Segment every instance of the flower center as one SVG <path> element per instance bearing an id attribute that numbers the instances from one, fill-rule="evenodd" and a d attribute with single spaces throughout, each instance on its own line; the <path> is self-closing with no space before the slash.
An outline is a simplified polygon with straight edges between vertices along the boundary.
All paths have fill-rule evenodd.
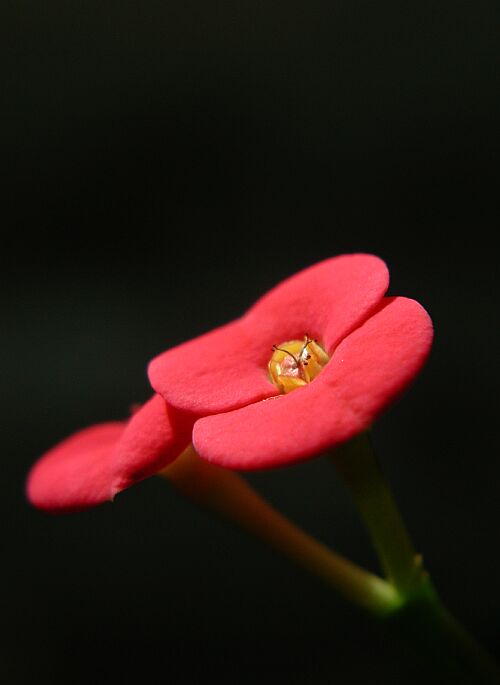
<path id="1" fill-rule="evenodd" d="M 273 354 L 268 364 L 270 379 L 282 393 L 287 393 L 311 382 L 319 374 L 330 358 L 321 345 L 315 340 L 309 339 L 307 335 L 301 340 L 294 340 L 285 342 L 279 345 L 273 345 Z"/>

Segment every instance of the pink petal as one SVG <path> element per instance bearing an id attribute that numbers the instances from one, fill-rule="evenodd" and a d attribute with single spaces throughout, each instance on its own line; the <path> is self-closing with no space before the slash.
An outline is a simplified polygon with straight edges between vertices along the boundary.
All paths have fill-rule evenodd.
<path id="1" fill-rule="evenodd" d="M 27 495 L 30 502 L 39 508 L 55 513 L 59 513 L 82 510 L 112 500 L 116 493 L 153 474 L 175 459 L 191 440 L 191 432 L 194 419 L 168 407 L 159 395 L 155 395 L 127 422 L 104 423 L 79 431 L 46 453 L 33 467 L 27 480 Z"/>
<path id="2" fill-rule="evenodd" d="M 287 279 L 268 292 L 249 310 L 245 318 L 246 324 L 257 331 L 258 337 L 272 344 L 294 339 L 302 339 L 306 333 L 313 338 L 318 338 L 328 353 L 348 334 L 365 320 L 384 296 L 389 284 L 389 274 L 386 264 L 378 257 L 368 254 L 349 254 L 335 257 L 316 264 Z"/>
<path id="3" fill-rule="evenodd" d="M 321 341 L 328 351 L 337 345 L 339 341 L 364 321 L 384 295 L 388 284 L 388 271 L 383 261 L 373 255 L 355 254 L 336 257 L 307 268 L 278 285 L 257 302 L 243 318 L 166 352 L 152 361 L 149 368 L 149 377 L 154 389 L 164 397 L 169 404 L 200 416 L 232 410 L 277 395 L 278 391 L 267 377 L 267 364 L 272 353 L 271 346 L 293 339 L 302 339 L 306 334 Z"/>
<path id="4" fill-rule="evenodd" d="M 275 395 L 280 391 L 267 379 L 267 361 L 271 354 L 271 344 L 260 345 L 257 331 L 250 330 L 240 319 L 165 352 L 150 363 L 148 372 L 150 381 L 154 389 L 164 397 L 168 403 L 180 409 L 200 415 L 214 413 L 237 407 Z"/>
<path id="5" fill-rule="evenodd" d="M 119 440 L 114 455 L 113 470 L 116 475 L 114 483 L 115 491 L 120 491 L 145 478 L 153 475 L 175 459 L 191 441 L 191 435 L 194 418 L 181 413 L 167 406 L 161 395 L 154 395 L 142 408 L 138 410 L 130 420 Z"/>
<path id="6" fill-rule="evenodd" d="M 377 312 L 338 346 L 331 361 L 332 367 L 331 372 L 325 378 L 325 383 L 332 383 L 352 410 L 370 420 L 375 419 L 389 403 L 395 400 L 413 380 L 423 367 L 431 348 L 433 337 L 432 321 L 424 308 L 414 300 L 402 297 L 384 298 Z"/>
<path id="7" fill-rule="evenodd" d="M 196 423 L 193 432 L 193 442 L 200 456 L 221 466 L 239 469 L 254 469 L 285 465 L 311 457 L 333 448 L 368 427 L 373 421 L 411 382 L 424 364 L 432 343 L 432 324 L 427 313 L 417 302 L 404 298 L 386 298 L 375 313 L 363 324 L 342 341 L 334 351 L 333 357 L 320 375 L 310 384 L 291 393 L 223 414 L 203 418 Z"/>
<path id="8" fill-rule="evenodd" d="M 52 512 L 64 512 L 81 510 L 111 500 L 114 494 L 112 466 L 115 446 L 123 432 L 125 423 L 119 422 L 98 424 L 77 432 L 47 452 L 32 468 L 28 478 L 26 491 L 29 501 L 38 508 Z"/>

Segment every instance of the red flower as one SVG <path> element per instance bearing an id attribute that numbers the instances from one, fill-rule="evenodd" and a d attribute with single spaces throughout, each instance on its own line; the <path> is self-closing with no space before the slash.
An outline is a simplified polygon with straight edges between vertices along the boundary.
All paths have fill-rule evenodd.
<path id="1" fill-rule="evenodd" d="M 388 271 L 383 261 L 372 255 L 354 254 L 336 257 L 317 264 L 284 281 L 264 296 L 240 319 L 160 355 L 149 366 L 149 375 L 152 386 L 170 405 L 202 417 L 194 424 L 193 443 L 200 457 L 222 466 L 239 469 L 253 469 L 284 465 L 311 457 L 346 441 L 369 426 L 388 404 L 400 394 L 420 370 L 429 352 L 432 340 L 432 324 L 427 313 L 416 301 L 400 297 L 384 297 L 388 284 Z M 311 360 L 314 366 L 314 379 L 306 378 Z M 286 357 L 288 365 L 280 363 L 273 346 L 282 360 Z M 270 380 L 268 364 L 274 355 L 269 371 L 277 384 Z"/>
<path id="2" fill-rule="evenodd" d="M 33 467 L 27 481 L 27 496 L 31 503 L 42 509 L 53 512 L 77 511 L 111 500 L 118 492 L 143 479 L 156 473 L 177 457 L 191 441 L 192 420 L 169 407 L 159 395 L 155 395 L 126 422 L 103 423 L 81 430 L 47 452 Z"/>
<path id="3" fill-rule="evenodd" d="M 335 257 L 313 266 L 282 282 L 258 301 L 242 318 L 164 353 L 150 363 L 149 378 L 158 395 L 133 417 L 126 427 L 107 423 L 80 433 L 53 449 L 35 466 L 29 481 L 28 494 L 32 502 L 45 508 L 81 508 L 111 498 L 118 491 L 157 471 L 177 457 L 191 439 L 201 458 L 232 469 L 257 469 L 294 463 L 333 448 L 369 427 L 384 408 L 404 390 L 423 366 L 432 342 L 432 326 L 429 316 L 416 301 L 401 297 L 384 297 L 389 282 L 386 264 L 373 255 L 357 254 Z"/>

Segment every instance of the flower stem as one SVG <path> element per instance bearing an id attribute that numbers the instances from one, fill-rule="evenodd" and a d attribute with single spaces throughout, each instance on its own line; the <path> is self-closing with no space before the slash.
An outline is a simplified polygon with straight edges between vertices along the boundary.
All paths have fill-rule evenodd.
<path id="1" fill-rule="evenodd" d="M 421 585 L 420 590 L 407 599 L 396 612 L 384 619 L 385 628 L 393 635 L 409 643 L 420 657 L 424 656 L 428 664 L 432 667 L 434 675 L 442 678 L 442 682 L 467 685 L 491 685 L 500 683 L 500 672 L 492 657 L 477 641 L 444 607 L 428 578 Z"/>
<path id="2" fill-rule="evenodd" d="M 423 572 L 421 555 L 417 555 L 390 489 L 378 464 L 372 448 L 368 433 L 362 433 L 340 447 L 332 454 L 332 458 L 341 476 L 351 492 L 364 523 L 367 528 L 379 558 L 381 566 L 387 578 L 402 595 L 407 595 L 411 588 L 419 584 Z"/>
<path id="3" fill-rule="evenodd" d="M 331 456 L 341 476 L 351 492 L 378 555 L 381 566 L 388 580 L 394 587 L 401 598 L 401 605 L 385 621 L 386 626 L 399 636 L 407 639 L 434 664 L 436 671 L 447 677 L 453 677 L 453 683 L 500 683 L 500 674 L 494 660 L 484 649 L 458 622 L 442 604 L 422 563 L 422 556 L 416 553 L 393 496 L 375 457 L 368 434 L 364 432 L 336 450 Z"/>
<path id="4" fill-rule="evenodd" d="M 400 597 L 391 584 L 335 553 L 296 526 L 258 495 L 247 482 L 235 472 L 202 461 L 191 445 L 178 459 L 158 474 L 170 481 L 176 489 L 189 498 L 236 523 L 244 529 L 330 584 L 347 599 L 378 616 L 386 615 L 399 607 Z"/>

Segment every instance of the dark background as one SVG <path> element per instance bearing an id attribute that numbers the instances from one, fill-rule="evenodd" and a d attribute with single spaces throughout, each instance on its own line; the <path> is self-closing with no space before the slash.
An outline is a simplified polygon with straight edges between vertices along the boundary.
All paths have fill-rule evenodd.
<path id="1" fill-rule="evenodd" d="M 114 504 L 63 518 L 46 516 L 25 504 L 23 489 L 28 466 L 59 439 L 84 425 L 125 416 L 131 402 L 147 399 L 146 362 L 160 351 L 236 317 L 272 284 L 317 260 L 343 252 L 370 251 L 386 259 L 392 274 L 391 293 L 418 298 L 435 320 L 436 340 L 430 362 L 411 391 L 376 424 L 373 439 L 411 532 L 448 607 L 493 651 L 497 650 L 499 614 L 497 403 L 499 374 L 496 317 L 499 138 L 498 39 L 499 4 L 495 1 L 282 3 L 270 2 L 16 2 L 2 2 L 1 136 L 3 175 L 1 275 L 2 353 L 3 610 L 6 629 L 1 659 L 11 685 L 110 682 L 198 683 L 203 681 L 299 683 L 404 682 L 432 676 L 405 647 L 398 647 L 370 621 L 315 580 L 238 531 L 200 511 L 153 477 L 119 496 Z M 354 560 L 376 569 L 376 561 L 348 496 L 330 464 L 320 459 L 294 468 L 250 475 L 257 488 L 303 526 Z"/>

